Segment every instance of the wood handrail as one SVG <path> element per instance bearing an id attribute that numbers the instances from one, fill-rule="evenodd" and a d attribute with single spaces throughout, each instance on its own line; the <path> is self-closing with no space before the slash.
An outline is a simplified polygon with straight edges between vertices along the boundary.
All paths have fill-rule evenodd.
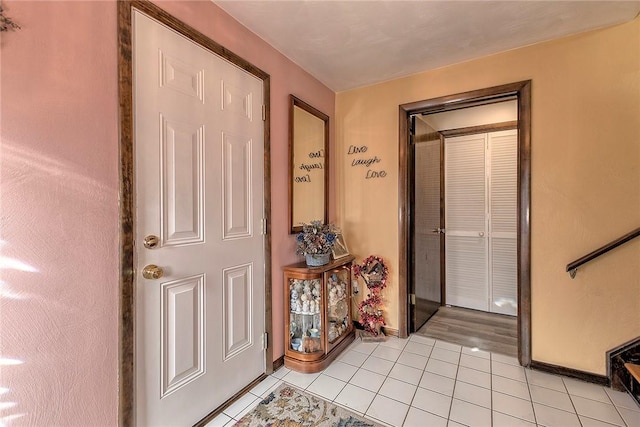
<path id="1" fill-rule="evenodd" d="M 566 265 L 566 271 L 570 273 L 572 279 L 574 278 L 578 267 L 629 241 L 636 237 L 640 236 L 640 227 L 605 245 L 582 257 Z"/>

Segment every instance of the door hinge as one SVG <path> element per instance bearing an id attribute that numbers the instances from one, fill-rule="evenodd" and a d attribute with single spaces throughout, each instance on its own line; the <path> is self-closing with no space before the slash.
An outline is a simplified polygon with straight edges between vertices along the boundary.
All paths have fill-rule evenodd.
<path id="1" fill-rule="evenodd" d="M 261 233 L 264 235 L 268 234 L 267 233 L 267 229 L 268 223 L 267 225 L 267 220 L 266 218 L 262 218 L 261 223 Z"/>
<path id="2" fill-rule="evenodd" d="M 266 350 L 268 347 L 268 333 L 266 332 L 264 332 L 262 336 L 262 350 Z"/>
<path id="3" fill-rule="evenodd" d="M 416 298 L 415 294 L 410 294 L 410 299 L 411 305 L 416 305 Z"/>
<path id="4" fill-rule="evenodd" d="M 266 121 L 266 105 L 262 105 L 262 120 L 265 121 Z"/>

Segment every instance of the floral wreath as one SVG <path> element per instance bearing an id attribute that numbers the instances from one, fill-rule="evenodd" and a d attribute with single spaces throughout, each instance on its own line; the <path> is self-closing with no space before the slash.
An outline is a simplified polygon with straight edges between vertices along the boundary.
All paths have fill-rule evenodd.
<path id="1" fill-rule="evenodd" d="M 369 289 L 379 288 L 380 291 L 386 287 L 386 282 L 389 273 L 388 268 L 383 259 L 374 255 L 372 255 L 364 259 L 362 264 L 353 264 L 353 273 L 356 278 L 361 277 Z M 378 267 L 377 271 L 373 270 Z"/>
<path id="2" fill-rule="evenodd" d="M 382 258 L 372 255 L 364 260 L 362 264 L 354 264 L 352 268 L 355 278 L 361 277 L 370 291 L 370 293 L 367 298 L 358 304 L 358 308 L 361 322 L 366 331 L 375 336 L 379 336 L 381 326 L 385 325 L 384 317 L 381 309 L 382 301 L 380 294 L 381 290 L 385 288 L 388 275 L 388 268 Z"/>

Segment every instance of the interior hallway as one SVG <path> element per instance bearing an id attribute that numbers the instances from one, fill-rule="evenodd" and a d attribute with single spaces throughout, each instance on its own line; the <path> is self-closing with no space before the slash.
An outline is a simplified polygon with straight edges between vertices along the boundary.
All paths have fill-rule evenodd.
<path id="1" fill-rule="evenodd" d="M 517 357 L 518 347 L 517 318 L 510 316 L 456 307 L 442 307 L 418 330 L 417 334 L 469 347 L 510 356 Z"/>

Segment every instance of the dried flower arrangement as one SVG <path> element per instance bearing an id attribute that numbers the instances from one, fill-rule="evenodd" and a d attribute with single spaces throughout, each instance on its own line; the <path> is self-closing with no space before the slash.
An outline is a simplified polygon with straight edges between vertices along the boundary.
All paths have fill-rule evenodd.
<path id="1" fill-rule="evenodd" d="M 336 226 L 330 223 L 325 224 L 319 220 L 315 220 L 310 223 L 303 223 L 302 230 L 297 236 L 296 253 L 302 255 L 309 255 L 326 254 L 330 253 L 332 249 L 339 231 Z"/>
<path id="2" fill-rule="evenodd" d="M 2 6 L 0 6 L 0 32 L 3 32 L 11 30 L 16 31 L 14 30 L 20 29 L 20 26 L 15 23 L 11 18 L 5 15 Z"/>
<path id="3" fill-rule="evenodd" d="M 381 327 L 385 325 L 384 317 L 381 309 L 382 303 L 381 292 L 386 286 L 386 282 L 388 275 L 388 268 L 382 258 L 372 255 L 364 260 L 362 264 L 354 264 L 353 269 L 354 277 L 363 279 L 369 291 L 367 298 L 358 304 L 358 308 L 360 316 L 360 321 L 367 333 L 374 337 L 382 336 Z"/>

